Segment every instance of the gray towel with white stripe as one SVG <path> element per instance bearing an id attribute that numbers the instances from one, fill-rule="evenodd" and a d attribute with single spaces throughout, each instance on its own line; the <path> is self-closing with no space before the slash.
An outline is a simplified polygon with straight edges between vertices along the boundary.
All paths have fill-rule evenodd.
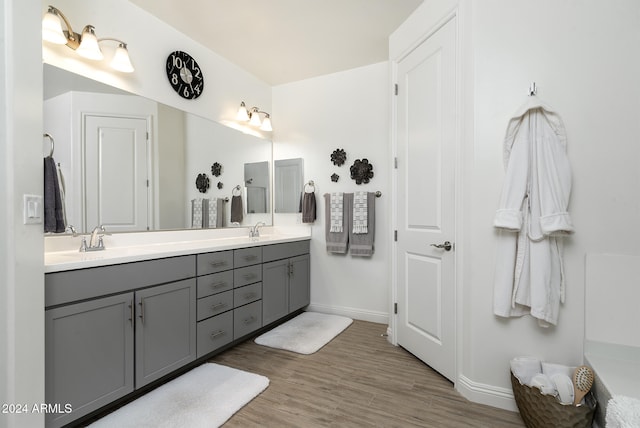
<path id="1" fill-rule="evenodd" d="M 332 215 L 331 198 L 331 194 L 324 194 L 325 204 L 325 236 L 327 253 L 346 254 L 348 246 L 350 228 L 341 227 L 339 232 L 335 232 L 331 231 Z M 345 222 L 348 224 L 351 216 L 351 210 L 353 199 L 353 194 L 342 194 L 341 200 L 343 209 L 342 216 Z"/>
<path id="2" fill-rule="evenodd" d="M 353 256 L 372 256 L 374 252 L 375 228 L 375 193 L 371 192 L 367 192 L 367 233 L 356 233 L 352 231 L 349 237 L 350 254 Z"/>
<path id="3" fill-rule="evenodd" d="M 330 207 L 329 211 L 330 227 L 329 231 L 336 233 L 343 233 L 344 213 L 345 212 L 344 205 L 344 196 L 342 192 L 338 192 L 336 193 L 330 193 L 330 201 L 327 205 Z"/>
<path id="4" fill-rule="evenodd" d="M 354 193 L 353 210 L 353 219 L 352 232 L 355 234 L 367 234 L 368 219 L 367 221 L 368 214 L 367 191 L 358 191 Z"/>

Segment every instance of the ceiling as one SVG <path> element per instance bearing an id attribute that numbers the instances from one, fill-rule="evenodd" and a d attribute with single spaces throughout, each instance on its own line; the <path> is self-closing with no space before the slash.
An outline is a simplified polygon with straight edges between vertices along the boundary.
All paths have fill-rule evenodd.
<path id="1" fill-rule="evenodd" d="M 277 85 L 345 70 L 388 60 L 388 37 L 424 0 L 274 0 L 252 1 L 220 0 L 190 0 L 187 6 L 183 0 L 129 0 L 194 40 L 229 60 L 270 85 Z"/>

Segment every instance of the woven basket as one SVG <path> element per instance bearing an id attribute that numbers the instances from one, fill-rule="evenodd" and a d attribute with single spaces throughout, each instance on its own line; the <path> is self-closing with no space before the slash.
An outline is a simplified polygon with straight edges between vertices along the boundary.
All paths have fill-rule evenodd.
<path id="1" fill-rule="evenodd" d="M 563 405 L 553 395 L 543 395 L 538 388 L 526 386 L 520 383 L 515 376 L 511 372 L 511 381 L 515 399 L 521 416 L 527 428 L 591 428 L 596 405 L 596 401 L 590 391 L 585 397 L 586 405 L 577 406 L 571 405 Z"/>

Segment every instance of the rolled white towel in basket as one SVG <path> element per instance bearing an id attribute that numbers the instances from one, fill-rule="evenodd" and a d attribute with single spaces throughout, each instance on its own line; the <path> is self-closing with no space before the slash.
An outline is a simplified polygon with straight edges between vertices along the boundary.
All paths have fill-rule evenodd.
<path id="1" fill-rule="evenodd" d="M 534 357 L 522 356 L 524 357 L 516 357 L 511 360 L 510 364 L 512 372 L 521 384 L 531 386 L 531 381 L 534 376 L 542 372 L 541 360 Z"/>
<path id="2" fill-rule="evenodd" d="M 630 397 L 619 395 L 615 395 L 608 402 L 606 410 L 606 428 L 635 428 L 640 427 L 640 400 Z"/>

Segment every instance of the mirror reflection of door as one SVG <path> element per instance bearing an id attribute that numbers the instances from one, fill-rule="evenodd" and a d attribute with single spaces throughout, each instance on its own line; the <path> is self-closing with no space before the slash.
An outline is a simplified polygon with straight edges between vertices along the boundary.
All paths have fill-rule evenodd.
<path id="1" fill-rule="evenodd" d="M 275 192 L 274 213 L 295 213 L 299 212 L 300 206 L 300 199 L 303 186 L 303 158 L 296 158 L 294 159 L 286 159 L 274 161 L 274 190 Z"/>
<path id="2" fill-rule="evenodd" d="M 246 209 L 247 213 L 267 213 L 269 210 L 269 200 L 270 196 L 268 191 L 269 185 L 269 173 L 268 162 L 244 163 L 244 170 L 245 189 L 246 199 Z"/>
<path id="3" fill-rule="evenodd" d="M 84 116 L 85 131 L 83 140 L 84 148 L 84 186 L 83 193 L 87 231 L 98 225 L 104 225 L 107 231 L 114 232 L 147 230 L 149 215 L 147 135 L 148 126 L 146 118 L 118 117 L 94 115 Z"/>

